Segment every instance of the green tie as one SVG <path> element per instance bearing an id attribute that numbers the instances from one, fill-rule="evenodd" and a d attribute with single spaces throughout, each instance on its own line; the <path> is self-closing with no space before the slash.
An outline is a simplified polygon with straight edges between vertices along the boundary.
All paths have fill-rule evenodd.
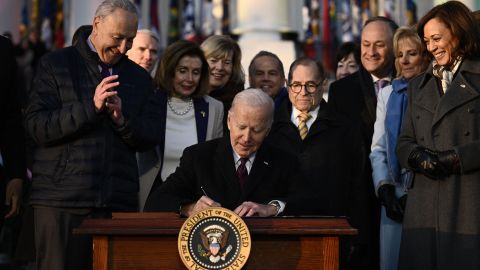
<path id="1" fill-rule="evenodd" d="M 297 117 L 299 121 L 298 129 L 299 131 L 300 137 L 304 140 L 308 133 L 308 128 L 306 124 L 307 120 L 310 119 L 311 115 L 309 113 L 305 113 L 301 112 Z"/>

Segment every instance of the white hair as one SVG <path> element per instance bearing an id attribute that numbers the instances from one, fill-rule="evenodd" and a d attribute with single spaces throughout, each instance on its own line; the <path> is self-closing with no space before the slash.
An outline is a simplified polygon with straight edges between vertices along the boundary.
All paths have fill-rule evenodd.
<path id="1" fill-rule="evenodd" d="M 95 13 L 95 17 L 98 17 L 103 18 L 111 14 L 117 9 L 119 8 L 134 14 L 138 17 L 138 11 L 136 7 L 131 1 L 127 0 L 104 0 L 97 8 Z"/>
<path id="2" fill-rule="evenodd" d="M 156 31 L 150 30 L 151 29 L 142 28 L 137 30 L 137 34 L 140 33 L 148 34 L 150 36 L 157 41 L 158 44 L 159 40 L 160 42 L 159 37 Z"/>
<path id="3" fill-rule="evenodd" d="M 274 103 L 272 98 L 267 94 L 263 90 L 254 88 L 250 88 L 239 92 L 234 98 L 230 109 L 228 114 L 233 114 L 234 108 L 240 104 L 247 106 L 251 108 L 258 108 L 260 107 L 265 109 L 267 113 L 268 123 L 269 128 L 273 122 L 274 108 Z"/>

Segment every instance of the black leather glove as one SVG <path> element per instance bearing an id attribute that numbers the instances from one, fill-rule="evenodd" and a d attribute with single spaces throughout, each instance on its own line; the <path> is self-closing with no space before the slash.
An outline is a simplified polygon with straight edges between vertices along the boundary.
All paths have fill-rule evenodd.
<path id="1" fill-rule="evenodd" d="M 439 161 L 439 157 L 437 152 L 431 150 L 423 147 L 417 147 L 411 152 L 409 157 L 408 162 L 411 168 L 415 171 L 423 174 L 428 177 L 432 179 L 440 179 L 445 178 L 448 174 L 447 170 L 443 164 Z"/>
<path id="2" fill-rule="evenodd" d="M 400 201 L 395 194 L 395 186 L 389 184 L 385 184 L 380 186 L 377 192 L 381 203 L 385 206 L 387 218 L 388 217 L 393 220 L 401 223 L 403 221 L 404 209 Z"/>
<path id="3" fill-rule="evenodd" d="M 454 150 L 447 150 L 449 151 L 438 152 L 438 159 L 439 161 L 443 166 L 448 174 L 448 175 L 453 174 L 460 174 L 460 162 L 459 158 L 457 154 Z"/>

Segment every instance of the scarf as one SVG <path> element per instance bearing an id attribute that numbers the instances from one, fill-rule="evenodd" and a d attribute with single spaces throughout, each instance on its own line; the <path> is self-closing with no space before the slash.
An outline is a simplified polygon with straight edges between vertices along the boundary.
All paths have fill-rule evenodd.
<path id="1" fill-rule="evenodd" d="M 435 59 L 432 61 L 433 69 L 433 75 L 440 79 L 442 87 L 443 93 L 446 93 L 453 79 L 453 76 L 462 62 L 462 56 L 461 58 L 460 56 L 455 59 L 454 63 L 450 66 L 445 66 L 439 65 Z"/>
<path id="2" fill-rule="evenodd" d="M 387 155 L 387 162 L 390 174 L 393 180 L 398 183 L 402 183 L 401 172 L 401 168 L 396 153 L 397 140 L 399 135 L 402 124 L 405 111 L 408 103 L 407 96 L 408 81 L 403 78 L 393 80 L 392 85 L 393 89 L 387 102 L 385 121 L 386 151 Z"/>

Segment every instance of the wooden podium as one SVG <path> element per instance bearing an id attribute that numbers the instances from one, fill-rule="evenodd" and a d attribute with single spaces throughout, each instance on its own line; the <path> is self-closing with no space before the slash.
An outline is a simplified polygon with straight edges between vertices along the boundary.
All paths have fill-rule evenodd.
<path id="1" fill-rule="evenodd" d="M 185 218 L 180 218 L 174 213 L 114 213 L 113 219 L 87 219 L 74 232 L 80 234 L 89 234 L 93 236 L 93 270 L 133 270 L 167 270 L 186 269 L 182 262 L 178 253 L 177 242 L 178 234 Z M 252 249 L 247 263 L 243 269 L 258 270 L 289 269 L 339 269 L 339 237 L 357 234 L 357 230 L 351 227 L 346 220 L 341 218 L 303 217 L 299 218 L 289 217 L 276 217 L 274 218 L 245 218 L 244 220 L 250 231 L 252 239 Z"/>

